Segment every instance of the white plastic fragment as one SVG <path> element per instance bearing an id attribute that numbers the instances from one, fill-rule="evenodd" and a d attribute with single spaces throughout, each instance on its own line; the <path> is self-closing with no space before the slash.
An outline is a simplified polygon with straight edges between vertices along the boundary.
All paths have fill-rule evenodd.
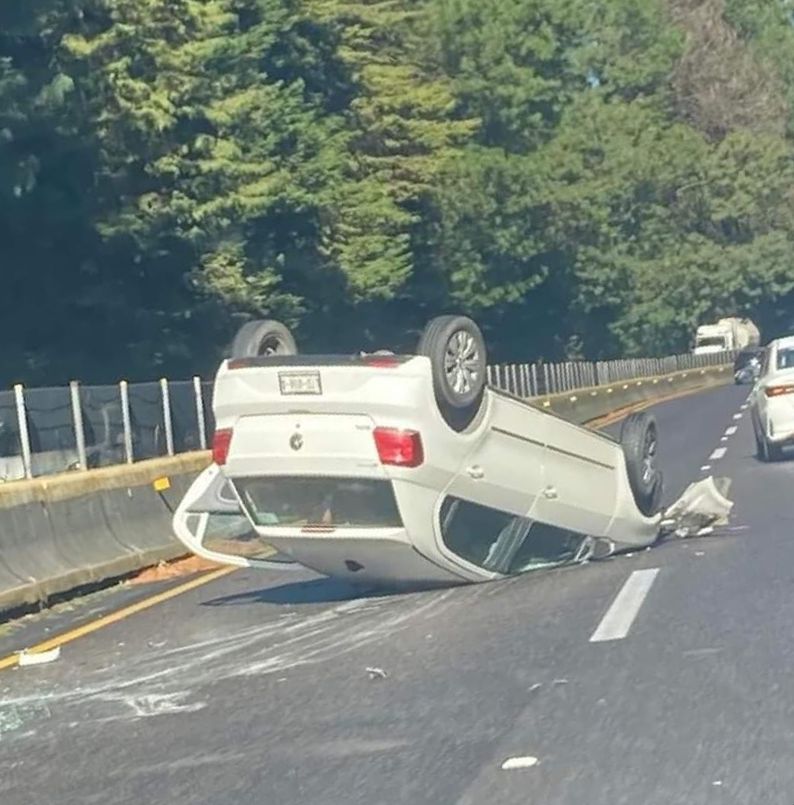
<path id="1" fill-rule="evenodd" d="M 18 665 L 22 667 L 38 665 L 50 663 L 56 661 L 60 655 L 60 646 L 49 651 L 43 652 L 31 652 L 26 649 L 19 653 Z"/>
<path id="2" fill-rule="evenodd" d="M 726 525 L 734 503 L 727 498 L 731 480 L 724 478 L 717 480 L 710 476 L 703 480 L 690 484 L 678 500 L 664 512 L 661 521 L 661 527 L 666 530 L 671 530 L 680 538 L 712 532 L 714 525 Z"/>
<path id="3" fill-rule="evenodd" d="M 366 671 L 369 675 L 370 679 L 384 679 L 387 677 L 387 673 L 383 669 L 375 667 L 367 667 Z"/>
<path id="4" fill-rule="evenodd" d="M 511 770 L 529 768 L 537 765 L 539 761 L 537 757 L 531 756 L 517 756 L 506 759 L 502 764 L 501 769 L 504 770 Z"/>

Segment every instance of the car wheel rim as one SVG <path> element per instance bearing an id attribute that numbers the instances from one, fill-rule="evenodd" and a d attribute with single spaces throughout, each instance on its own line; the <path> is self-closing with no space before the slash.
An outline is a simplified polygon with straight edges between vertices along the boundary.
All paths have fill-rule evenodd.
<path id="1" fill-rule="evenodd" d="M 656 472 L 655 466 L 657 446 L 656 434 L 650 430 L 646 436 L 642 462 L 642 478 L 644 484 L 650 484 Z"/>
<path id="2" fill-rule="evenodd" d="M 465 395 L 471 392 L 479 379 L 480 367 L 480 360 L 479 349 L 473 336 L 465 331 L 461 330 L 453 334 L 447 343 L 444 362 L 444 370 L 450 388 L 458 395 Z"/>
<path id="3" fill-rule="evenodd" d="M 279 354 L 281 345 L 279 338 L 275 336 L 270 336 L 264 340 L 260 346 L 259 356 L 270 356 Z"/>

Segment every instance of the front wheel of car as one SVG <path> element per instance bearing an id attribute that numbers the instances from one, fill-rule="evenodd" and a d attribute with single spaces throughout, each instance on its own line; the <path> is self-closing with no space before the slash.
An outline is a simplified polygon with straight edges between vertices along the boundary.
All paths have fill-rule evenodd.
<path id="1" fill-rule="evenodd" d="M 452 428 L 459 431 L 468 427 L 480 409 L 486 383 L 487 354 L 483 335 L 475 322 L 464 316 L 447 315 L 434 318 L 425 327 L 417 349 L 417 354 L 427 357 L 431 360 L 434 393 L 441 414 Z"/>
<path id="2" fill-rule="evenodd" d="M 649 414 L 641 412 L 632 414 L 624 421 L 621 431 L 620 440 L 624 453 L 629 483 L 638 509 L 646 516 L 652 516 L 660 510 L 663 490 L 663 475 L 657 464 L 658 442 L 658 430 L 655 418 Z"/>

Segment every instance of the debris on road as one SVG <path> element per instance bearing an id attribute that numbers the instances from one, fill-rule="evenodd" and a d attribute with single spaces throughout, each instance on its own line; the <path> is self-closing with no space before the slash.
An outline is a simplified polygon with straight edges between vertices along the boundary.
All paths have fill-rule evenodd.
<path id="1" fill-rule="evenodd" d="M 22 667 L 45 664 L 56 661 L 60 656 L 60 646 L 49 651 L 39 652 L 32 652 L 26 649 L 19 653 L 18 665 Z"/>
<path id="2" fill-rule="evenodd" d="M 387 673 L 383 669 L 375 667 L 367 667 L 366 671 L 369 675 L 370 679 L 384 679 L 387 677 Z"/>
<path id="3" fill-rule="evenodd" d="M 665 511 L 661 524 L 662 536 L 671 535 L 681 538 L 702 535 L 713 532 L 714 525 L 728 525 L 728 519 L 734 504 L 727 497 L 731 479 L 721 478 L 716 480 L 711 476 L 700 481 L 690 484 L 678 500 Z"/>
<path id="4" fill-rule="evenodd" d="M 506 759 L 503 763 L 501 767 L 502 770 L 509 770 L 529 768 L 538 764 L 539 762 L 538 758 L 533 756 L 517 756 Z"/>
<path id="5" fill-rule="evenodd" d="M 168 580 L 191 575 L 201 572 L 217 569 L 220 565 L 195 556 L 190 556 L 167 562 L 163 561 L 156 565 L 145 569 L 141 571 L 127 581 L 128 585 L 139 585 Z"/>

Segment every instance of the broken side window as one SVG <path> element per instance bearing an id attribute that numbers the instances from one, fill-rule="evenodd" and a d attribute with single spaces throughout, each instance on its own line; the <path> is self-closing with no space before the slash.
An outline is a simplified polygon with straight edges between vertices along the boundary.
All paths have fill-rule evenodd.
<path id="1" fill-rule="evenodd" d="M 443 502 L 440 513 L 441 536 L 446 546 L 463 559 L 487 570 L 507 574 L 519 573 L 538 568 L 575 561 L 581 555 L 586 536 L 527 518 L 460 499 L 449 495 Z"/>

